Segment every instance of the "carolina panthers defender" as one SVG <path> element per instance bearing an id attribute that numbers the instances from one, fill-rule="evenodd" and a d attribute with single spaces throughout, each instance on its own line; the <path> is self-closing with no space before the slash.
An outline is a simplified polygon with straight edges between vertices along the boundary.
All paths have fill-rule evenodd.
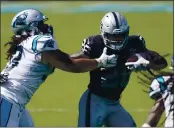
<path id="1" fill-rule="evenodd" d="M 150 92 L 149 94 L 150 98 L 154 99 L 155 101 L 155 103 L 146 121 L 142 126 L 143 127 L 157 127 L 157 125 L 164 111 L 165 111 L 166 118 L 165 120 L 164 127 L 174 127 L 174 91 L 174 73 L 172 72 L 161 72 L 152 82 L 151 86 L 150 87 Z M 174 71 L 174 57 L 172 57 L 171 63 L 171 67 Z"/>
<path id="2" fill-rule="evenodd" d="M 112 68 L 100 68 L 90 71 L 90 80 L 88 88 L 82 96 L 79 103 L 79 111 L 78 126 L 83 127 L 98 127 L 102 126 L 115 127 L 135 127 L 136 125 L 133 119 L 129 113 L 120 105 L 120 96 L 123 91 L 128 84 L 131 73 L 131 69 L 134 71 L 143 66 L 140 65 L 145 65 L 145 68 L 151 68 L 159 70 L 167 66 L 166 60 L 157 53 L 149 50 L 146 47 L 144 38 L 138 35 L 129 36 L 129 27 L 127 21 L 124 16 L 123 16 L 118 12 L 110 12 L 105 14 L 101 21 L 100 29 L 101 33 L 100 35 L 89 36 L 88 38 L 84 39 L 82 44 L 82 48 L 80 52 L 71 56 L 77 58 L 95 58 L 100 56 L 104 47 L 107 47 L 107 55 L 114 54 L 117 56 L 117 65 Z M 139 60 L 135 62 L 130 62 L 126 63 L 127 59 L 131 56 L 136 53 L 142 53 L 144 52 L 147 57 L 146 59 L 139 55 L 138 54 Z"/>
<path id="3" fill-rule="evenodd" d="M 1 112 L 1 117 L 0 126 L 4 127 L 8 126 L 15 127 L 19 126 L 19 120 L 28 115 L 25 115 L 25 105 L 29 102 L 36 91 L 49 75 L 53 73 L 54 69 L 57 68 L 65 71 L 77 73 L 90 71 L 95 69 L 99 67 L 111 67 L 116 65 L 116 60 L 117 60 L 115 55 L 106 55 L 106 48 L 104 48 L 102 55 L 96 59 L 73 59 L 67 54 L 63 52 L 58 48 L 56 40 L 52 37 L 53 28 L 47 24 L 44 23 L 48 18 L 39 11 L 34 9 L 29 9 L 22 11 L 15 15 L 12 21 L 12 28 L 14 35 L 11 41 L 5 44 L 10 46 L 7 52 L 7 58 L 9 61 L 4 69 L 1 73 L 0 77 L 1 85 L 1 98 L 0 102 Z"/>

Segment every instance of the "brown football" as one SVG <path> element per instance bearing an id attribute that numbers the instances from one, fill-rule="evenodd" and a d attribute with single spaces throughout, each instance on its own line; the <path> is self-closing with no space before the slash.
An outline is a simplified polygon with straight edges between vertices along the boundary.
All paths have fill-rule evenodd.
<path id="1" fill-rule="evenodd" d="M 134 55 L 132 55 L 132 56 L 128 58 L 127 62 L 136 62 L 138 60 L 138 56 Z M 146 53 L 136 53 L 138 54 L 142 56 L 142 57 L 146 59 L 147 57 L 146 58 Z"/>
<path id="2" fill-rule="evenodd" d="M 138 58 L 136 55 L 132 55 L 134 56 L 129 57 L 127 61 L 128 62 L 135 62 L 139 59 Z"/>

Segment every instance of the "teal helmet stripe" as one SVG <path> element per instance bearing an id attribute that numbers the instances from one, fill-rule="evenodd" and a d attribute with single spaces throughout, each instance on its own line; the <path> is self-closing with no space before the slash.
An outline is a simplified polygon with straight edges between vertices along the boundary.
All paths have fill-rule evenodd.
<path id="1" fill-rule="evenodd" d="M 165 91 L 166 90 L 166 86 L 164 85 L 165 83 L 164 78 L 161 76 L 157 78 L 157 82 L 158 81 L 160 85 L 161 91 Z"/>
<path id="2" fill-rule="evenodd" d="M 35 52 L 37 52 L 37 42 L 42 36 L 43 35 L 38 35 L 40 36 L 36 36 L 33 40 L 32 45 L 32 50 Z"/>
<path id="3" fill-rule="evenodd" d="M 161 76 L 157 78 L 158 82 L 160 83 L 164 83 L 164 80 L 162 76 Z"/>

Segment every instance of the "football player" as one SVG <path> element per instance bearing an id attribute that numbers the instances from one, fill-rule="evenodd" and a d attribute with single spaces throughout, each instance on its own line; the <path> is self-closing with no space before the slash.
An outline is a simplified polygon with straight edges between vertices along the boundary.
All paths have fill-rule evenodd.
<path id="1" fill-rule="evenodd" d="M 139 69 L 145 68 L 149 68 L 158 70 L 166 67 L 167 63 L 165 59 L 157 53 L 153 51 L 148 50 L 146 47 L 145 41 L 143 37 L 138 35 L 129 35 L 129 26 L 124 16 L 118 12 L 110 12 L 105 14 L 101 21 L 100 30 L 101 34 L 97 35 L 90 36 L 82 41 L 82 46 L 81 51 L 71 56 L 77 59 L 78 58 L 90 58 L 92 59 L 100 56 L 102 52 L 104 47 L 107 47 L 107 55 L 115 54 L 117 57 L 117 64 L 115 67 L 107 68 L 98 68 L 94 70 L 90 71 L 90 81 L 87 89 L 82 96 L 79 103 L 79 109 L 78 126 L 83 127 L 100 127 L 104 125 L 110 127 L 135 127 L 136 125 L 132 117 L 121 105 L 119 100 L 121 94 L 125 88 L 128 84 L 131 73 L 131 71 L 135 71 Z M 128 58 L 135 54 L 138 58 L 138 60 L 134 62 L 127 62 Z M 142 53 L 143 55 L 137 54 L 135 53 Z M 143 53 L 145 53 L 145 58 Z"/>
<path id="2" fill-rule="evenodd" d="M 0 99 L 1 117 L 0 126 L 4 127 L 8 126 L 15 127 L 19 126 L 19 121 L 21 118 L 21 116 L 23 113 L 25 118 L 25 107 L 39 87 L 54 70 L 56 68 L 69 72 L 79 73 L 93 70 L 99 67 L 110 67 L 116 65 L 116 55 L 106 55 L 106 47 L 101 56 L 97 58 L 93 59 L 73 59 L 67 54 L 62 51 L 58 48 L 56 40 L 53 38 L 52 33 L 53 35 L 52 27 L 44 23 L 48 18 L 39 11 L 34 9 L 28 9 L 23 11 L 22 11 L 15 15 L 12 21 L 12 28 L 14 35 L 11 41 L 5 45 L 11 45 L 7 52 L 7 59 L 9 60 L 4 69 L 1 73 L 0 77 L 1 85 L 1 101 Z"/>
<path id="3" fill-rule="evenodd" d="M 155 103 L 146 121 L 142 126 L 143 127 L 158 127 L 157 125 L 163 112 L 165 111 L 166 118 L 165 119 L 164 127 L 174 127 L 174 91 L 174 72 L 161 72 L 152 82 L 150 87 L 150 91 L 149 94 L 150 98 L 154 99 L 155 101 Z M 175 70 L 174 69 L 174 57 L 172 57 L 171 64 L 171 69 Z"/>

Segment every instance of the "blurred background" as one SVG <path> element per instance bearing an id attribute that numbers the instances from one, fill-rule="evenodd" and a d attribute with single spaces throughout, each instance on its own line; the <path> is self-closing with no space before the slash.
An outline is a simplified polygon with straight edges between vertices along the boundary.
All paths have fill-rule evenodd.
<path id="1" fill-rule="evenodd" d="M 70 54 L 80 51 L 82 40 L 90 35 L 99 34 L 100 21 L 104 14 L 109 11 L 119 11 L 126 17 L 130 26 L 130 35 L 135 34 L 140 34 L 145 38 L 147 47 L 152 50 L 155 50 L 162 55 L 168 53 L 172 55 L 173 51 L 173 2 L 169 1 L 169 2 L 160 1 L 154 2 L 139 1 L 135 2 L 112 2 L 94 1 L 88 2 L 72 1 L 63 2 L 49 1 L 45 2 L 43 1 L 33 2 L 35 1 L 19 2 L 5 1 L 1 3 L 1 70 L 6 65 L 5 53 L 8 48 L 4 48 L 4 44 L 9 41 L 12 34 L 11 25 L 11 21 L 16 12 L 29 8 L 34 8 L 43 12 L 49 19 L 48 23 L 53 25 L 55 33 L 55 37 L 58 42 L 59 48 Z M 78 105 L 79 99 L 84 91 L 87 89 L 89 78 L 88 73 L 76 74 L 64 72 L 60 70 L 56 70 L 54 74 L 49 77 L 36 93 L 31 101 L 27 106 L 27 107 L 31 114 L 36 126 L 77 126 Z M 147 96 L 149 95 L 142 90 L 147 89 L 138 83 L 137 73 L 133 73 L 130 82 L 122 96 L 121 103 L 131 114 L 134 118 L 138 126 L 141 126 L 144 122 L 154 102 Z M 170 65 L 171 55 L 167 59 Z"/>

